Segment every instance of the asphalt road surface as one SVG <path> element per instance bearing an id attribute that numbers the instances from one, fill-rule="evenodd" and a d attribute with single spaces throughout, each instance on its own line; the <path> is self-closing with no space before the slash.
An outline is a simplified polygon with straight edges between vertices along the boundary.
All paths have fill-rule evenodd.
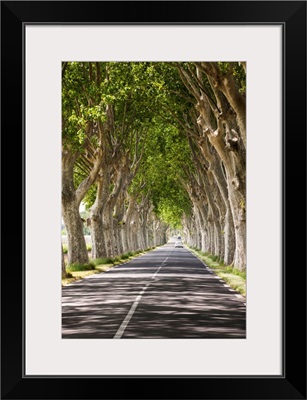
<path id="1" fill-rule="evenodd" d="M 114 267 L 104 273 L 94 275 L 62 288 L 62 338 L 69 338 L 160 339 L 173 338 L 246 338 L 246 309 L 245 298 L 228 286 L 186 248 L 174 248 L 174 244 L 167 244 L 124 264 Z"/>

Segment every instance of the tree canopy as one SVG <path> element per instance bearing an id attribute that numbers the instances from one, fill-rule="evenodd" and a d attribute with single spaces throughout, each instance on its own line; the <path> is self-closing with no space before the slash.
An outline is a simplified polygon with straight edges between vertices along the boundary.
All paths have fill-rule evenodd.
<path id="1" fill-rule="evenodd" d="M 92 236 L 94 258 L 106 255 L 116 255 L 122 252 L 164 243 L 168 229 L 181 229 L 187 243 L 216 255 L 241 269 L 245 268 L 245 163 L 246 150 L 245 115 L 246 72 L 244 63 L 224 62 L 65 62 L 62 66 L 62 196 L 63 216 L 68 234 L 69 262 L 86 261 L 80 230 L 83 224 L 78 221 L 80 201 L 84 202 L 90 213 L 87 224 Z"/>

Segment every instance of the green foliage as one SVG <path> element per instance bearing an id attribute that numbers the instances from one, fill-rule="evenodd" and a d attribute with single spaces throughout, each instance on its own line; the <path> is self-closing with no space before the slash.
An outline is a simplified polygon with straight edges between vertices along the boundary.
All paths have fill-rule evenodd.
<path id="1" fill-rule="evenodd" d="M 108 257 L 104 258 L 98 258 L 92 261 L 92 265 L 93 264 L 96 266 L 106 264 L 113 264 L 114 260 L 111 258 Z"/>
<path id="2" fill-rule="evenodd" d="M 233 268 L 233 267 L 228 266 L 225 268 L 225 272 L 231 274 L 237 275 L 243 278 L 244 279 L 246 279 L 246 271 L 241 271 L 237 268 Z"/>
<path id="3" fill-rule="evenodd" d="M 228 74 L 231 70 L 230 63 L 228 62 L 218 62 L 219 69 L 222 74 L 224 75 Z"/>
<path id="4" fill-rule="evenodd" d="M 125 253 L 121 255 L 120 258 L 120 259 L 125 260 L 123 259 L 128 259 L 129 257 L 130 256 L 126 253 Z"/>
<path id="5" fill-rule="evenodd" d="M 211 254 L 207 252 L 203 252 L 199 249 L 195 247 L 190 247 L 199 258 L 203 259 L 207 265 L 215 271 L 215 273 L 228 283 L 234 290 L 236 290 L 244 296 L 246 295 L 246 271 L 241 271 L 237 268 L 230 266 L 226 266 L 224 262 L 217 256 Z"/>
<path id="6" fill-rule="evenodd" d="M 242 94 L 245 94 L 246 92 L 246 75 L 243 66 L 238 63 L 234 69 L 233 72 L 234 77 L 237 84 L 239 88 L 239 92 Z"/>
<path id="7" fill-rule="evenodd" d="M 74 278 L 73 277 L 73 275 L 69 272 L 66 271 L 65 273 L 62 273 L 62 279 Z"/>
<path id="8" fill-rule="evenodd" d="M 81 264 L 77 263 L 71 264 L 67 267 L 67 271 L 69 272 L 86 271 L 95 270 L 95 264 L 92 262 L 91 262 L 87 264 Z"/>
<path id="9" fill-rule="evenodd" d="M 185 136 L 173 126 L 168 125 L 159 117 L 153 119 L 155 123 L 150 132 L 150 140 L 146 145 L 146 149 L 138 174 L 135 178 L 130 188 L 131 193 L 137 192 L 143 181 L 146 184 L 142 192 L 149 193 L 156 213 L 166 224 L 176 228 L 180 228 L 182 216 L 184 212 L 189 213 L 191 206 L 190 201 L 185 189 L 181 183 L 185 176 L 185 172 L 191 163 L 189 145 Z"/>
<path id="10" fill-rule="evenodd" d="M 97 190 L 97 185 L 95 182 L 90 188 L 83 199 L 83 203 L 85 204 L 86 211 L 87 210 L 88 212 L 94 203 L 96 198 Z"/>
<path id="11" fill-rule="evenodd" d="M 222 62 L 218 62 L 219 69 L 222 75 L 232 74 L 234 76 L 236 83 L 238 86 L 240 93 L 242 94 L 246 93 L 246 75 L 243 67 L 242 64 L 238 63 Z"/>
<path id="12" fill-rule="evenodd" d="M 99 95 L 99 86 L 96 79 L 93 74 L 93 67 L 98 74 L 95 63 L 69 62 L 66 65 L 62 80 L 62 137 L 63 145 L 77 151 L 83 151 L 86 137 L 91 141 L 86 132 L 90 125 L 94 120 L 105 121 L 105 111 L 102 107 L 102 103 L 94 104 L 98 101 Z"/>
<path id="13" fill-rule="evenodd" d="M 62 95 L 63 121 L 63 145 L 76 151 L 78 155 L 74 169 L 74 184 L 76 188 L 88 176 L 88 163 L 82 159 L 89 147 L 96 149 L 101 142 L 93 126 L 107 122 L 107 107 L 112 107 L 114 119 L 110 136 L 104 137 L 108 146 L 103 149 L 104 153 L 110 152 L 109 165 L 115 166 L 117 154 L 126 152 L 130 157 L 130 166 L 135 155 L 143 152 L 142 160 L 135 169 L 136 173 L 129 189 L 129 193 L 135 195 L 138 204 L 148 195 L 158 217 L 171 227 L 180 229 L 183 214 L 189 215 L 191 211 L 191 203 L 183 183 L 188 180 L 189 173 L 194 167 L 189 143 L 181 121 L 191 122 L 190 109 L 196 102 L 183 83 L 178 70 L 179 63 L 186 71 L 196 68 L 193 63 L 135 62 L 68 62 L 63 75 Z M 97 190 L 96 183 L 89 190 L 83 199 L 87 212 L 95 201 Z M 114 180 L 110 171 L 110 194 L 114 187 Z M 211 90 L 210 84 L 204 79 L 206 90 Z M 84 223 L 84 234 L 90 234 L 89 230 Z M 228 68 L 225 64 L 220 68 Z"/>

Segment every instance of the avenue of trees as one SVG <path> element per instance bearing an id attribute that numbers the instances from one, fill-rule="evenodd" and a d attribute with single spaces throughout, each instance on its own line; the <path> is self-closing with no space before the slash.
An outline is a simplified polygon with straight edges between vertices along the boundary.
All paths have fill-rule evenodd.
<path id="1" fill-rule="evenodd" d="M 87 226 L 92 237 L 92 258 L 112 257 L 128 252 L 164 244 L 169 229 L 180 229 L 184 234 L 186 243 L 217 256 L 227 264 L 242 270 L 246 268 L 246 106 L 245 96 L 246 68 L 245 63 L 225 62 L 181 62 L 177 63 L 149 62 L 62 62 L 62 214 L 67 234 L 69 263 L 88 263 L 89 259 L 82 227 Z M 90 213 L 87 220 L 82 219 L 79 212 L 81 201 Z"/>

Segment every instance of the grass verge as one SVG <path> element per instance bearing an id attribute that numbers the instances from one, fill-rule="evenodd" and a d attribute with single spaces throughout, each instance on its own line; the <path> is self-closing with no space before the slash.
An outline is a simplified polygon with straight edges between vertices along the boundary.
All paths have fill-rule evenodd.
<path id="1" fill-rule="evenodd" d="M 100 258 L 92 260 L 87 264 L 71 264 L 66 267 L 66 276 L 62 277 L 62 286 L 66 286 L 74 282 L 90 275 L 104 272 L 115 265 L 118 265 L 128 261 L 154 249 L 154 247 L 143 250 L 145 251 L 140 250 L 133 252 L 129 252 L 117 257 L 112 258 L 108 257 L 104 258 Z"/>
<path id="2" fill-rule="evenodd" d="M 71 272 L 86 271 L 90 271 L 95 269 L 95 264 L 92 262 L 91 262 L 87 264 L 81 264 L 77 263 L 71 264 L 66 268 L 67 272 L 73 273 Z"/>
<path id="3" fill-rule="evenodd" d="M 62 278 L 62 286 L 66 286 L 74 282 L 84 278 L 84 277 L 99 273 L 99 270 L 90 270 L 88 271 L 79 271 L 71 272 L 67 273 L 67 276 Z"/>
<path id="4" fill-rule="evenodd" d="M 239 292 L 242 296 L 246 297 L 246 271 L 241 271 L 236 268 L 230 266 L 226 266 L 223 261 L 218 258 L 218 257 L 202 251 L 196 248 L 189 248 L 191 252 L 204 262 L 233 289 Z"/>

